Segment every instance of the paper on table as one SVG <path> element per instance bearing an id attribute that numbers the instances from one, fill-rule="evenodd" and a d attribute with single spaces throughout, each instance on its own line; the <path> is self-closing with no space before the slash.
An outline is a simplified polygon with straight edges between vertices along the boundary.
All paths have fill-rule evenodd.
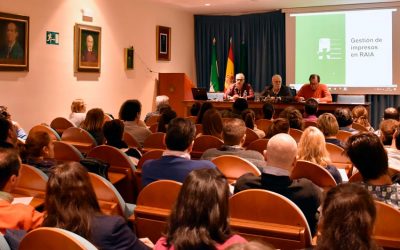
<path id="1" fill-rule="evenodd" d="M 16 199 L 15 197 L 12 203 L 12 204 L 16 204 L 20 203 L 22 204 L 29 205 L 31 202 L 33 198 L 34 197 L 17 197 Z"/>

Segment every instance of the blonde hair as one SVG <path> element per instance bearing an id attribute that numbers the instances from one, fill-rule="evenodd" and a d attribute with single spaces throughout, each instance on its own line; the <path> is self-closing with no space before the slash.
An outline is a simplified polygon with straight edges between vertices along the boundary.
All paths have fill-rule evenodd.
<path id="1" fill-rule="evenodd" d="M 71 107 L 71 112 L 76 113 L 82 113 L 86 112 L 86 106 L 83 99 L 76 99 L 72 102 Z"/>
<path id="2" fill-rule="evenodd" d="M 332 136 L 336 136 L 339 130 L 339 126 L 335 116 L 333 114 L 329 113 L 325 113 L 321 115 L 320 115 L 317 120 L 317 126 L 324 135 L 324 136 L 328 137 Z"/>
<path id="3" fill-rule="evenodd" d="M 306 160 L 312 162 L 321 166 L 325 167 L 331 162 L 330 158 L 329 153 L 326 148 L 325 138 L 321 131 L 317 127 L 310 126 L 305 129 L 300 139 L 298 146 L 298 160 Z"/>
<path id="4" fill-rule="evenodd" d="M 353 122 L 357 123 L 367 128 L 368 128 L 371 126 L 369 122 L 368 113 L 367 109 L 363 106 L 359 106 L 361 105 L 354 107 L 352 110 Z"/>

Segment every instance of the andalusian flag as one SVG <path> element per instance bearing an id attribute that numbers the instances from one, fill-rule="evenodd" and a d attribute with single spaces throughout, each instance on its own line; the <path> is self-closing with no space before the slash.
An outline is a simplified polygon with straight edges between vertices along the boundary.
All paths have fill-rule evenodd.
<path id="1" fill-rule="evenodd" d="M 234 59 L 232 45 L 232 37 L 230 40 L 230 45 L 228 57 L 226 70 L 225 79 L 224 90 L 228 89 L 230 85 L 234 82 Z"/>
<path id="2" fill-rule="evenodd" d="M 218 77 L 219 77 L 218 71 L 218 67 L 216 55 L 216 40 L 214 37 L 213 42 L 212 49 L 211 62 L 211 66 L 210 83 L 210 87 L 209 92 L 218 92 L 220 88 L 219 83 Z"/>

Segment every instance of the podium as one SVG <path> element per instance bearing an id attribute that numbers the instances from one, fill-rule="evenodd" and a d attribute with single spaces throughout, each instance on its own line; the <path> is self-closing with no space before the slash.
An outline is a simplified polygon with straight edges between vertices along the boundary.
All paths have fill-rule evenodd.
<path id="1" fill-rule="evenodd" d="M 186 108 L 183 102 L 185 100 L 193 100 L 191 89 L 195 86 L 185 73 L 159 73 L 159 83 L 158 88 L 157 95 L 165 95 L 169 97 L 169 103 L 172 108 L 177 114 L 180 117 L 186 117 Z"/>

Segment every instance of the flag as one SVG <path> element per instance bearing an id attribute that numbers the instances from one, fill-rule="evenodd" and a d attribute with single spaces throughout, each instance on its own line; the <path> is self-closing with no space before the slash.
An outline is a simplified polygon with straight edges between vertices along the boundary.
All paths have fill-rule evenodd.
<path id="1" fill-rule="evenodd" d="M 214 37 L 213 42 L 212 48 L 211 63 L 210 84 L 210 87 L 209 92 L 217 92 L 220 90 L 219 81 L 218 77 L 219 77 L 218 71 L 218 67 L 216 55 L 216 40 Z"/>
<path id="2" fill-rule="evenodd" d="M 234 75 L 234 59 L 232 45 L 232 39 L 230 39 L 230 45 L 228 57 L 227 62 L 225 78 L 224 90 L 228 89 L 231 84 L 233 83 Z"/>
<path id="3" fill-rule="evenodd" d="M 239 72 L 242 73 L 246 76 L 247 76 L 247 66 L 248 62 L 247 51 L 247 47 L 244 41 L 243 40 L 240 46 L 240 59 Z"/>

